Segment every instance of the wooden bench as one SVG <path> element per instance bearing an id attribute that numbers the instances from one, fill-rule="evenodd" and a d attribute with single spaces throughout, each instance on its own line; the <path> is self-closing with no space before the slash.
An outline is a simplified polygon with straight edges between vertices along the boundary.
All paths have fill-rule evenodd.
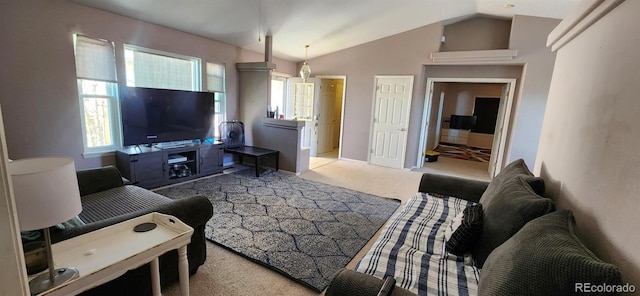
<path id="1" fill-rule="evenodd" d="M 266 158 L 268 158 L 271 156 L 275 156 L 275 171 L 278 171 L 279 167 L 279 151 L 275 150 L 268 149 L 249 146 L 245 146 L 237 148 L 225 148 L 224 151 L 225 152 L 237 155 L 240 157 L 240 163 L 242 163 L 243 157 L 247 156 L 255 158 L 255 169 L 256 177 L 260 177 L 260 168 Z"/>

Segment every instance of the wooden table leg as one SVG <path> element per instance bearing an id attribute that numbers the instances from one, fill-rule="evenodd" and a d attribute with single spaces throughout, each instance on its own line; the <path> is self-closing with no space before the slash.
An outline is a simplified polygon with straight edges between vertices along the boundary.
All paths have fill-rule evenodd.
<path id="1" fill-rule="evenodd" d="M 159 267 L 159 260 L 157 257 L 151 261 L 151 272 L 152 292 L 153 296 L 161 296 L 160 278 Z"/>
<path id="2" fill-rule="evenodd" d="M 256 165 L 255 169 L 256 177 L 259 177 L 260 158 L 261 158 L 260 156 L 256 156 L 255 159 L 255 165 Z"/>
<path id="3" fill-rule="evenodd" d="M 178 248 L 178 260 L 179 276 L 181 295 L 184 296 L 189 296 L 189 275 L 187 255 L 187 245 Z"/>

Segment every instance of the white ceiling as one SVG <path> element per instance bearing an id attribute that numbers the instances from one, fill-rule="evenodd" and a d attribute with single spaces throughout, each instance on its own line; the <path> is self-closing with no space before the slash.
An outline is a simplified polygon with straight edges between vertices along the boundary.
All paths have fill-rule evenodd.
<path id="1" fill-rule="evenodd" d="M 273 56 L 287 60 L 300 61 L 305 58 L 305 45 L 309 44 L 308 57 L 312 58 L 403 32 L 437 22 L 460 18 L 477 14 L 506 18 L 511 18 L 514 14 L 556 18 L 562 19 L 580 0 L 404 0 L 398 1 L 380 0 L 167 0 L 71 0 L 71 1 L 202 36 L 259 52 L 264 52 L 264 34 L 273 36 Z M 506 3 L 513 4 L 514 8 L 505 8 Z"/>

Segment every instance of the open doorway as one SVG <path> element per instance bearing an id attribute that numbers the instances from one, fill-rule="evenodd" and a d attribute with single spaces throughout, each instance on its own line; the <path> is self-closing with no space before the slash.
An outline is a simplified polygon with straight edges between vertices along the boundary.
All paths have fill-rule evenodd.
<path id="1" fill-rule="evenodd" d="M 473 164 L 467 166 L 477 172 L 473 173 L 481 178 L 490 178 L 499 172 L 504 163 L 506 137 L 509 127 L 509 119 L 513 102 L 513 95 L 515 91 L 516 79 L 491 78 L 428 78 L 420 144 L 417 168 L 422 168 L 425 164 L 425 151 L 436 151 L 456 159 L 455 163 L 459 164 L 466 160 L 480 162 Z M 438 166 L 444 165 L 439 162 Z"/>
<path id="2" fill-rule="evenodd" d="M 318 110 L 314 125 L 314 132 L 317 133 L 317 153 L 310 158 L 310 169 L 312 169 L 331 163 L 341 158 L 342 125 L 344 112 L 344 100 L 346 92 L 345 86 L 346 84 L 346 76 L 330 75 L 315 76 L 320 79 L 320 93 L 317 106 Z"/>

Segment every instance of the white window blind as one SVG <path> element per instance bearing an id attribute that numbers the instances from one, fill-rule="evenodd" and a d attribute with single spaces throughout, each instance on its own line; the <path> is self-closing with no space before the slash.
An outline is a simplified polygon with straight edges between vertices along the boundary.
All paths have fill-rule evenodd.
<path id="1" fill-rule="evenodd" d="M 80 35 L 76 35 L 75 42 L 76 67 L 78 79 L 100 80 L 101 81 L 116 82 L 116 71 L 114 46 L 112 42 L 105 40 L 95 39 Z"/>
<path id="2" fill-rule="evenodd" d="M 131 47 L 127 46 L 125 49 L 125 57 L 127 85 L 131 86 L 183 90 L 200 90 L 200 67 L 199 59 L 174 55 L 170 53 L 160 53 L 157 51 Z"/>
<path id="3" fill-rule="evenodd" d="M 225 64 L 221 64 L 206 62 L 206 68 L 207 82 L 208 90 L 214 92 L 225 92 Z"/>

